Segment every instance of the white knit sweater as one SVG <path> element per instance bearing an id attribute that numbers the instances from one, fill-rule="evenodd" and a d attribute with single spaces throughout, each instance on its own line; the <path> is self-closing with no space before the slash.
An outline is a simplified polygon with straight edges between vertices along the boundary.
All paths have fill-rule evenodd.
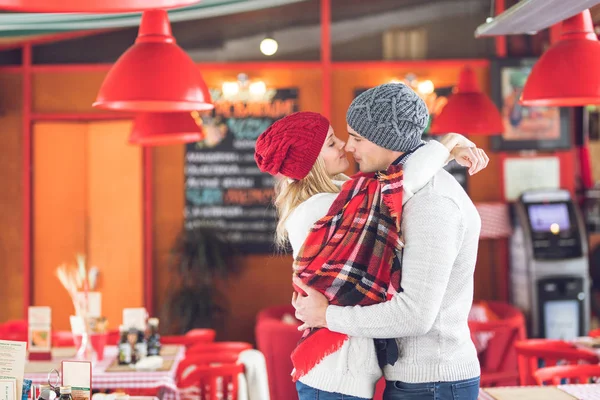
<path id="1" fill-rule="evenodd" d="M 393 338 L 397 335 L 356 335 L 350 334 L 350 339 L 346 341 L 338 351 L 326 357 L 307 374 L 299 379 L 302 383 L 321 390 L 365 398 L 373 398 L 375 384 L 383 374 L 379 367 L 372 338 L 378 337 Z M 449 153 L 447 149 L 437 141 L 430 141 L 429 143 L 415 151 L 407 160 L 404 165 L 404 191 L 403 202 L 407 201 L 420 189 L 441 169 L 448 159 Z M 314 223 L 325 216 L 337 195 L 330 193 L 322 193 L 312 197 L 298 206 L 291 214 L 286 222 L 286 227 L 293 251 L 294 258 L 296 257 Z M 401 286 L 405 286 L 405 281 L 403 276 Z M 342 325 L 345 321 L 342 317 L 340 321 Z"/>
<path id="2" fill-rule="evenodd" d="M 403 208 L 402 229 L 405 241 L 401 284 L 404 290 L 387 302 L 365 307 L 346 307 L 328 306 L 326 316 L 328 329 L 357 337 L 380 338 L 397 338 L 400 354 L 399 360 L 392 366 L 384 367 L 384 375 L 387 380 L 417 383 L 464 380 L 480 376 L 480 368 L 475 348 L 471 339 L 467 320 L 473 297 L 473 277 L 476 261 L 481 221 L 475 206 L 454 178 L 445 171 L 439 171 L 427 185 L 406 202 Z"/>

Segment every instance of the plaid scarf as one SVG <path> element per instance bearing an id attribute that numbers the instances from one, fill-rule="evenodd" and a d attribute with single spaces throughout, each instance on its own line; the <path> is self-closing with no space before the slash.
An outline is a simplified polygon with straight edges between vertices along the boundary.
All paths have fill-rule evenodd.
<path id="1" fill-rule="evenodd" d="M 363 176 L 345 182 L 326 216 L 315 223 L 293 264 L 294 272 L 304 283 L 324 294 L 332 305 L 347 306 L 363 306 L 384 302 L 400 291 L 401 271 L 400 263 L 392 263 L 397 251 L 401 249 L 400 224 L 402 205 L 402 188 L 403 174 L 401 165 L 391 165 L 386 172 L 378 172 L 373 179 Z M 338 350 L 349 337 L 344 334 L 333 332 L 325 328 L 306 330 L 291 356 L 295 370 L 293 374 L 294 381 L 307 373 L 326 356 Z M 297 292 L 302 293 L 301 289 L 294 287 Z"/>

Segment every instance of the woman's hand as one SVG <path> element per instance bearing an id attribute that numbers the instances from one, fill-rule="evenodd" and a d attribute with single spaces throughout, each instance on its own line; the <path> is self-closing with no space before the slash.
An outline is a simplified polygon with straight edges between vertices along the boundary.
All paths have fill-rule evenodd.
<path id="1" fill-rule="evenodd" d="M 489 162 L 489 158 L 484 151 L 476 147 L 476 145 L 464 136 L 457 133 L 450 133 L 445 135 L 440 139 L 440 143 L 446 147 L 450 153 L 450 157 L 448 161 L 454 159 L 462 166 L 469 168 L 469 174 L 473 175 L 486 168 Z"/>
<path id="2" fill-rule="evenodd" d="M 466 147 L 462 146 L 457 146 L 452 149 L 451 154 L 459 165 L 469 168 L 469 174 L 473 175 L 477 173 L 486 168 L 489 162 L 489 159 L 487 155 L 483 150 L 473 146 Z"/>

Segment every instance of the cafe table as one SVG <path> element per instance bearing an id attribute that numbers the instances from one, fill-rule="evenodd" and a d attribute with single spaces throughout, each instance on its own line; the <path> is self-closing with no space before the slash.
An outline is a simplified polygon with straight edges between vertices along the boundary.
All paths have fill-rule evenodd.
<path id="1" fill-rule="evenodd" d="M 92 368 L 92 389 L 107 392 L 120 390 L 126 393 L 152 395 L 164 400 L 178 400 L 178 394 L 176 382 L 176 373 L 178 365 L 185 355 L 185 347 L 177 345 L 164 345 L 160 351 L 163 358 L 163 368 L 155 371 L 137 370 L 128 366 L 119 366 L 116 361 L 118 353 L 117 346 L 105 346 L 103 360 L 95 362 Z M 25 366 L 25 378 L 32 380 L 32 384 L 48 384 L 48 373 L 53 369 L 60 370 L 60 363 L 64 360 L 74 359 L 75 349 L 71 348 L 55 348 L 52 352 L 52 361 L 28 361 Z"/>
<path id="2" fill-rule="evenodd" d="M 568 385 L 550 386 L 534 386 L 512 387 L 481 388 L 479 393 L 478 400 L 506 400 L 511 399 L 526 400 L 600 400 L 600 384 L 566 384 Z"/>

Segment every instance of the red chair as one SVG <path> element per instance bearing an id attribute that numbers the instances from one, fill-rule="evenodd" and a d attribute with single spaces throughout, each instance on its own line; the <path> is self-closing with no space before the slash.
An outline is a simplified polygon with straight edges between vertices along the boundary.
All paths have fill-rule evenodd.
<path id="1" fill-rule="evenodd" d="M 161 336 L 161 344 L 172 344 L 183 345 L 187 347 L 191 346 L 198 343 L 207 343 L 214 342 L 216 335 L 216 331 L 212 329 L 192 329 L 184 335 L 169 335 Z"/>
<path id="2" fill-rule="evenodd" d="M 233 364 L 237 362 L 239 357 L 239 352 L 222 352 L 218 353 L 205 353 L 188 355 L 178 364 L 176 375 L 178 383 L 194 369 L 189 367 L 193 367 L 204 366 L 212 364 Z"/>
<path id="3" fill-rule="evenodd" d="M 24 341 L 27 342 L 28 340 L 28 325 L 27 321 L 19 320 L 11 320 L 13 321 L 8 321 L 0 325 L 0 340 Z"/>
<path id="4" fill-rule="evenodd" d="M 180 393 L 181 399 L 212 400 L 220 400 L 224 399 L 233 400 L 237 400 L 239 392 L 238 379 L 238 375 L 245 372 L 243 364 L 237 364 L 207 365 L 197 367 L 179 383 Z"/>
<path id="5" fill-rule="evenodd" d="M 216 335 L 216 331 L 212 329 L 202 329 L 196 328 L 198 329 L 193 329 L 189 331 L 184 335 L 187 337 L 196 339 L 197 341 L 208 342 L 213 342 L 215 339 Z"/>
<path id="6" fill-rule="evenodd" d="M 517 367 L 517 357 L 515 346 L 516 341 L 526 339 L 525 320 L 520 310 L 506 303 L 498 302 L 486 302 L 486 306 L 494 315 L 496 319 L 484 322 L 472 321 L 468 322 L 471 333 L 472 340 L 476 343 L 478 337 L 489 335 L 486 347 L 478 355 L 481 367 L 480 385 L 484 387 L 495 386 L 516 386 L 519 378 Z"/>
<path id="7" fill-rule="evenodd" d="M 119 330 L 110 330 L 108 331 L 107 332 L 107 339 L 106 341 L 107 345 L 117 345 L 120 341 L 120 334 Z"/>
<path id="8" fill-rule="evenodd" d="M 71 331 L 52 331 L 52 347 L 75 347 L 75 341 L 74 336 Z"/>
<path id="9" fill-rule="evenodd" d="M 564 365 L 574 365 L 582 363 L 596 364 L 600 361 L 596 353 L 590 350 L 578 348 L 567 342 L 553 340 L 534 339 L 517 342 L 516 348 L 518 356 L 518 366 L 520 381 L 520 385 L 535 385 L 536 381 L 533 374 L 541 367 L 549 367 L 556 366 L 559 361 Z M 543 362 L 543 366 L 539 365 Z"/>
<path id="10" fill-rule="evenodd" d="M 186 352 L 186 356 L 196 354 L 210 353 L 227 352 L 235 352 L 239 353 L 245 350 L 248 350 L 253 348 L 252 344 L 245 342 L 215 342 L 211 343 L 198 343 L 191 346 L 187 348 Z"/>
<path id="11" fill-rule="evenodd" d="M 600 337 L 600 328 L 596 329 L 594 329 L 590 331 L 589 330 L 588 336 L 593 337 L 591 338 L 596 338 Z"/>
<path id="12" fill-rule="evenodd" d="M 266 362 L 268 376 L 270 396 L 272 400 L 298 400 L 295 384 L 290 375 L 293 369 L 290 356 L 303 334 L 297 330 L 299 322 L 292 323 L 284 322 L 284 315 L 290 321 L 294 321 L 295 309 L 290 305 L 272 307 L 262 310 L 257 316 L 257 322 L 255 330 L 257 349 L 264 354 Z"/>
<path id="13" fill-rule="evenodd" d="M 595 383 L 595 379 L 600 377 L 600 365 L 568 365 L 564 366 L 558 366 L 543 368 L 541 368 L 534 372 L 534 377 L 539 385 L 549 384 L 552 385 L 559 385 L 565 383 L 576 384 Z"/>

